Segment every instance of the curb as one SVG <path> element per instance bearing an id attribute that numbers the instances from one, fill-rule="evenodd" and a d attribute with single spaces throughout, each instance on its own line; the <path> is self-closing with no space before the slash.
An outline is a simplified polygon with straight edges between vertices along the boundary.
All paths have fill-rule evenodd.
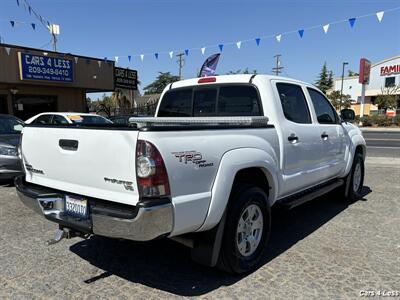
<path id="1" fill-rule="evenodd" d="M 359 129 L 363 132 L 399 132 L 400 134 L 400 128 L 396 128 L 378 127 L 371 128 L 367 127 L 359 127 Z"/>
<path id="2" fill-rule="evenodd" d="M 394 157 L 368 157 L 368 155 L 367 155 L 365 163 L 368 164 L 380 165 L 385 166 L 399 167 L 400 169 L 400 158 Z"/>

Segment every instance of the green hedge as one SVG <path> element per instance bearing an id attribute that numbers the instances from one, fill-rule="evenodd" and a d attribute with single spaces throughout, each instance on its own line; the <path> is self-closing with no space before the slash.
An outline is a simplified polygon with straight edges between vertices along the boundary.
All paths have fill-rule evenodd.
<path id="1" fill-rule="evenodd" d="M 362 119 L 363 126 L 367 127 L 372 126 L 386 127 L 395 126 L 400 126 L 400 115 L 396 115 L 395 117 L 388 117 L 384 115 L 371 115 L 367 116 L 364 116 Z M 355 122 L 359 122 L 360 119 L 357 115 Z"/>

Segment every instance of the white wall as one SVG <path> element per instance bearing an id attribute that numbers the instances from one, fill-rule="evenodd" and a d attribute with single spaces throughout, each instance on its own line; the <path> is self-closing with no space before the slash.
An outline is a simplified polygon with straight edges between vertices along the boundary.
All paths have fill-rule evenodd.
<path id="1" fill-rule="evenodd" d="M 358 81 L 358 77 L 345 77 L 343 81 L 343 94 L 346 95 L 350 95 L 353 101 L 357 100 L 358 96 L 361 95 L 361 85 Z M 340 79 L 336 79 L 334 83 L 334 90 L 339 91 L 341 90 L 341 77 Z"/>

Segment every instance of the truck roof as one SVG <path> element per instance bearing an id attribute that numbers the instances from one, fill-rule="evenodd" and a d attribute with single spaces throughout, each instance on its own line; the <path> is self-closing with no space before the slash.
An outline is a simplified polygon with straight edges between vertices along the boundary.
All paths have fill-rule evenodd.
<path id="1" fill-rule="evenodd" d="M 216 78 L 216 82 L 208 82 L 207 84 L 235 83 L 249 83 L 251 79 L 256 78 L 263 77 L 266 81 L 275 80 L 282 80 L 296 82 L 300 84 L 305 84 L 309 85 L 308 83 L 298 80 L 291 78 L 284 77 L 264 74 L 237 74 L 233 75 L 229 75 L 209 76 Z M 175 82 L 171 84 L 166 88 L 170 89 L 184 87 L 189 86 L 200 85 L 202 84 L 198 82 L 200 78 L 191 78 L 193 79 L 188 79 Z M 202 77 L 203 79 L 207 77 Z"/>

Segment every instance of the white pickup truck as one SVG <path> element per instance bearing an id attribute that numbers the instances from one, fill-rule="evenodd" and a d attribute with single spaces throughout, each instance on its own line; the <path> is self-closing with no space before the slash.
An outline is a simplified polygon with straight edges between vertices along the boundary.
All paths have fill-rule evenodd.
<path id="1" fill-rule="evenodd" d="M 55 238 L 48 243 L 57 242 L 64 237 L 99 235 L 141 241 L 167 237 L 191 247 L 192 258 L 198 262 L 238 273 L 250 271 L 257 267 L 265 251 L 271 227 L 271 207 L 278 204 L 291 208 L 335 189 L 339 191 L 342 199 L 353 201 L 359 197 L 363 184 L 366 149 L 365 141 L 358 127 L 346 122 L 354 117 L 354 112 L 347 110 L 339 117 L 327 98 L 315 86 L 296 80 L 265 75 L 232 75 L 191 79 L 169 84 L 164 90 L 154 118 L 133 118 L 129 127 L 114 125 L 47 125 L 29 124 L 24 128 L 20 152 L 23 162 L 25 175 L 16 178 L 15 183 L 20 199 L 27 205 L 49 220 L 59 224 Z"/>

